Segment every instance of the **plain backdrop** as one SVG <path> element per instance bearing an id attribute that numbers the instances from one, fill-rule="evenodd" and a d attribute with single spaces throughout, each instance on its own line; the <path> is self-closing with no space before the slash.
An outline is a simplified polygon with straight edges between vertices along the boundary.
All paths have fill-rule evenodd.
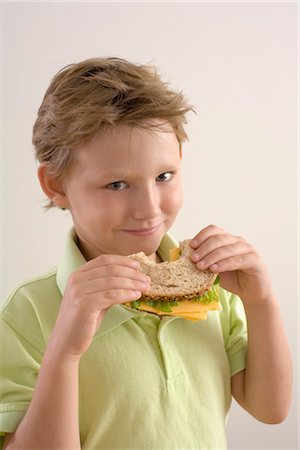
<path id="1" fill-rule="evenodd" d="M 274 426 L 261 424 L 233 403 L 228 425 L 228 444 L 230 449 L 298 449 L 297 434 L 298 411 L 297 392 L 298 336 L 297 270 L 297 107 L 298 103 L 297 24 L 298 7 L 296 2 L 144 3 L 78 3 L 8 2 L 2 4 L 2 110 L 3 114 L 2 131 L 2 244 L 1 298 L 5 298 L 18 283 L 43 272 L 56 265 L 60 257 L 66 232 L 72 224 L 68 214 L 57 210 L 43 212 L 44 198 L 36 177 L 36 169 L 31 142 L 31 134 L 37 111 L 52 76 L 65 65 L 95 56 L 119 56 L 138 63 L 154 63 L 164 79 L 185 93 L 197 112 L 188 116 L 189 141 L 183 148 L 183 175 L 185 194 L 185 204 L 172 232 L 179 239 L 190 238 L 208 224 L 213 223 L 246 238 L 257 247 L 267 263 L 277 292 L 293 356 L 295 376 L 294 400 L 288 419 L 282 424 Z"/>

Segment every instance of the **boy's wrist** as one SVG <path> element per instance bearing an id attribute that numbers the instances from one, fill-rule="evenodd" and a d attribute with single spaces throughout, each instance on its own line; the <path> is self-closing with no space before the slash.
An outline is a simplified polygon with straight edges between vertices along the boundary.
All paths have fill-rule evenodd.
<path id="1" fill-rule="evenodd" d="M 273 309 L 278 307 L 278 302 L 276 297 L 274 293 L 270 293 L 267 297 L 259 299 L 242 299 L 245 311 L 248 312 L 254 311 L 273 310 Z"/>
<path id="2" fill-rule="evenodd" d="M 50 366 L 55 366 L 59 365 L 61 367 L 67 367 L 74 368 L 78 369 L 79 363 L 82 355 L 74 355 L 64 351 L 63 349 L 59 347 L 54 345 L 51 341 L 48 345 L 43 358 L 43 364 Z"/>

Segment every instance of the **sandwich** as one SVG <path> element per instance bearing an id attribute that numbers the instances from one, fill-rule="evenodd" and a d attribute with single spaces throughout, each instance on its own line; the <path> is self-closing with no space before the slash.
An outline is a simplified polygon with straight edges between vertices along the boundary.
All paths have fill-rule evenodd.
<path id="1" fill-rule="evenodd" d="M 190 258 L 192 251 L 188 240 L 180 242 L 180 247 L 170 250 L 170 261 L 156 263 L 141 252 L 130 255 L 130 258 L 137 260 L 140 264 L 140 270 L 151 278 L 151 284 L 149 289 L 138 301 L 128 302 L 125 304 L 132 308 L 156 314 L 160 316 L 176 316 L 195 321 L 202 320 L 206 320 L 208 311 L 217 310 L 221 309 L 218 299 L 219 287 L 219 276 L 208 270 L 199 271 Z"/>

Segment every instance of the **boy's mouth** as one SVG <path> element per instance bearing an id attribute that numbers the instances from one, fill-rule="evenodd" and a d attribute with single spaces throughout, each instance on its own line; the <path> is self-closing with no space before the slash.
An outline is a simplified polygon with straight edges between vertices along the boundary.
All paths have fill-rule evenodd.
<path id="1" fill-rule="evenodd" d="M 130 229 L 123 229 L 122 231 L 129 234 L 139 236 L 146 236 L 151 235 L 155 233 L 159 230 L 161 225 L 160 224 L 153 227 L 144 228 Z"/>

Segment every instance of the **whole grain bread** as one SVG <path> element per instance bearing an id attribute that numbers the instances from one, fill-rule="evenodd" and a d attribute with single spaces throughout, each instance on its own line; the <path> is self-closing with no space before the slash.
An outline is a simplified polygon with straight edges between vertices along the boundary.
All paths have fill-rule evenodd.
<path id="1" fill-rule="evenodd" d="M 161 301 L 190 300 L 197 296 L 203 295 L 206 291 L 210 289 L 216 279 L 217 275 L 208 270 L 200 271 L 197 269 L 195 264 L 191 261 L 190 257 L 192 250 L 189 244 L 190 240 L 180 241 L 180 247 L 181 253 L 179 258 L 175 261 L 157 263 L 150 259 L 142 252 L 136 253 L 129 256 L 134 259 L 140 262 L 140 270 L 151 278 L 151 282 L 150 289 L 143 295 L 143 299 Z"/>

